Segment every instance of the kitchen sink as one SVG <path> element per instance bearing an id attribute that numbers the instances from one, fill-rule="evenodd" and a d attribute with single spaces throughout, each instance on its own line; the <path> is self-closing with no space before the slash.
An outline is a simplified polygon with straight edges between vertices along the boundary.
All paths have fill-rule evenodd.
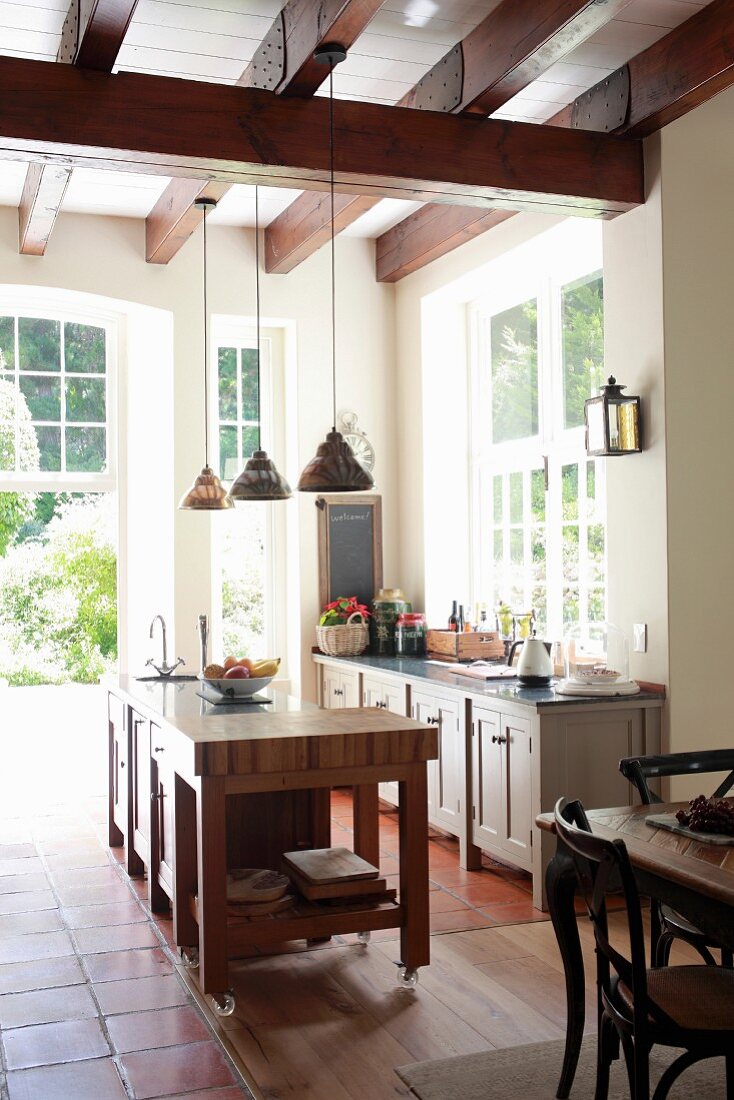
<path id="1" fill-rule="evenodd" d="M 176 674 L 162 675 L 158 674 L 156 675 L 151 675 L 136 677 L 137 682 L 192 682 L 198 679 L 197 674 Z"/>

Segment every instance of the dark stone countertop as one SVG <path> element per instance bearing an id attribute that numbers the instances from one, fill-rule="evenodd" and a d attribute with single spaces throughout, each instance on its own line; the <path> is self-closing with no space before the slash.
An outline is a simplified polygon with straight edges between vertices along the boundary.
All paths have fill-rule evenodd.
<path id="1" fill-rule="evenodd" d="M 641 703 L 647 706 L 663 706 L 664 696 L 646 691 L 630 696 L 575 696 L 557 694 L 552 686 L 558 681 L 553 679 L 550 686 L 536 688 L 524 687 L 516 680 L 484 681 L 475 677 L 461 675 L 446 667 L 423 658 L 407 658 L 364 655 L 356 657 L 333 657 L 317 652 L 316 657 L 325 661 L 342 663 L 348 666 L 395 674 L 439 686 L 444 686 L 477 696 L 517 703 L 540 709 L 562 706 L 626 704 L 636 706 Z"/>

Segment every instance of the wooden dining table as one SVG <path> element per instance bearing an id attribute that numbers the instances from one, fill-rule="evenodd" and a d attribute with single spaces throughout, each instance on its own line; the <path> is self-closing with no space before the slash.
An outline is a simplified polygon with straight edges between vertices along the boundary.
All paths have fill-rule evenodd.
<path id="1" fill-rule="evenodd" d="M 734 846 L 711 844 L 649 825 L 646 819 L 652 814 L 674 813 L 686 803 L 643 805 L 587 811 L 593 833 L 608 840 L 623 839 L 627 848 L 640 894 L 654 898 L 674 908 L 714 941 L 734 950 Z M 584 968 L 575 909 L 575 897 L 578 881 L 570 853 L 558 838 L 556 852 L 547 869 L 546 882 L 549 909 L 564 964 L 568 1012 L 565 1055 L 557 1094 L 558 1100 L 568 1097 L 575 1073 L 582 1041 L 585 1016 L 585 987 Z M 555 832 L 553 814 L 545 813 L 536 818 L 541 830 Z"/>

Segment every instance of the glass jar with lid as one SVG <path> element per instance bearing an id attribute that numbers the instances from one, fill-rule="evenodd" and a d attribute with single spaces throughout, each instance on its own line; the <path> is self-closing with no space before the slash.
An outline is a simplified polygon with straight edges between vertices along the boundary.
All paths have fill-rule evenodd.
<path id="1" fill-rule="evenodd" d="M 426 653 L 426 641 L 427 627 L 426 616 L 421 613 L 411 613 L 405 612 L 398 615 L 395 627 L 395 655 L 405 657 L 423 657 Z"/>

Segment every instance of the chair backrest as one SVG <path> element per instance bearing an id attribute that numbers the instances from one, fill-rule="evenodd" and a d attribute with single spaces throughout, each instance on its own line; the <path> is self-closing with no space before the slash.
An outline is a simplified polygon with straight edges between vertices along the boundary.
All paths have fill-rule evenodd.
<path id="1" fill-rule="evenodd" d="M 626 846 L 621 839 L 609 840 L 593 835 L 581 803 L 560 799 L 555 806 L 555 831 L 571 854 L 593 927 L 597 946 L 597 980 L 607 1000 L 612 1000 L 612 970 L 632 992 L 634 1008 L 634 1023 L 636 1034 L 645 1035 L 648 1013 L 662 1022 L 670 1023 L 669 1018 L 648 999 L 644 933 L 639 895 Z M 606 894 L 621 888 L 624 896 L 629 934 L 629 957 L 610 943 L 606 903 Z"/>
<path id="2" fill-rule="evenodd" d="M 619 769 L 623 776 L 635 785 L 644 804 L 660 803 L 662 799 L 648 787 L 648 779 L 688 775 L 713 773 L 728 771 L 728 775 L 713 793 L 713 797 L 720 798 L 724 797 L 734 785 L 734 749 L 717 749 L 649 756 L 625 758 L 620 761 Z"/>

